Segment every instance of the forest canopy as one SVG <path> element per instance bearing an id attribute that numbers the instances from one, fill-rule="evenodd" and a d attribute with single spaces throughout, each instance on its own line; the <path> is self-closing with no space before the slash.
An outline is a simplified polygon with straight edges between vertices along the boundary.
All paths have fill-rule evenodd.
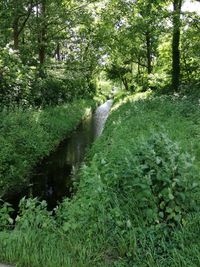
<path id="1" fill-rule="evenodd" d="M 78 97 L 94 95 L 96 88 L 96 80 L 102 71 L 106 72 L 106 77 L 116 83 L 129 92 L 152 90 L 164 90 L 168 92 L 178 92 L 186 89 L 192 85 L 195 89 L 199 84 L 200 65 L 199 40 L 199 31 L 200 25 L 198 9 L 200 5 L 199 1 L 179 0 L 160 1 L 146 0 L 106 0 L 102 1 L 88 0 L 79 1 L 75 0 L 68 1 L 64 0 L 2 0 L 0 4 L 0 89 L 1 105 L 19 104 L 40 106 L 42 105 L 57 104 L 64 101 L 68 101 Z"/>

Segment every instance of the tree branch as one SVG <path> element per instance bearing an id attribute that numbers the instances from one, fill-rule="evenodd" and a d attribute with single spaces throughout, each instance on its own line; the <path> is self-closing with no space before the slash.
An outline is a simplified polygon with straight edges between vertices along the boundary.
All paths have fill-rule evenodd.
<path id="1" fill-rule="evenodd" d="M 18 35 L 20 35 L 20 34 L 23 30 L 31 14 L 33 7 L 33 1 L 31 1 L 30 6 L 28 10 L 28 11 L 27 15 L 22 24 L 18 32 Z"/>

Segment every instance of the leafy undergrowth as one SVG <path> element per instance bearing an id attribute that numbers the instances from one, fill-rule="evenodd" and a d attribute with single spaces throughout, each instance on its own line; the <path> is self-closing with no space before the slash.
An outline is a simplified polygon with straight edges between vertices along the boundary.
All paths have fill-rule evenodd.
<path id="1" fill-rule="evenodd" d="M 200 136 L 199 132 L 200 120 L 200 113 L 199 106 L 185 99 L 164 96 L 153 98 L 131 100 L 114 110 L 107 122 L 104 133 L 93 146 L 80 173 L 81 178 L 76 196 L 71 200 L 66 199 L 56 209 L 54 217 L 47 212 L 45 202 L 40 203 L 36 200 L 22 200 L 20 204 L 20 211 L 14 231 L 10 232 L 8 227 L 2 226 L 0 234 L 0 260 L 17 263 L 17 266 L 48 267 L 62 266 L 67 267 L 113 266 L 120 267 L 149 266 L 153 267 L 200 266 L 200 241 L 198 237 L 200 229 L 200 221 L 199 206 L 200 200 L 199 179 L 198 175 L 200 167 Z M 4 206 L 0 215 L 2 220 L 9 221 L 7 214 L 8 206 Z"/>
<path id="2" fill-rule="evenodd" d="M 10 190 L 16 190 L 23 185 L 27 185 L 27 178 L 34 164 L 39 160 L 50 153 L 70 131 L 76 128 L 81 119 L 89 110 L 91 102 L 83 101 L 75 101 L 74 103 L 55 107 L 50 107 L 40 110 L 22 110 L 18 109 L 12 112 L 5 111 L 0 113 L 1 120 L 0 121 L 0 193 L 0 197 Z"/>

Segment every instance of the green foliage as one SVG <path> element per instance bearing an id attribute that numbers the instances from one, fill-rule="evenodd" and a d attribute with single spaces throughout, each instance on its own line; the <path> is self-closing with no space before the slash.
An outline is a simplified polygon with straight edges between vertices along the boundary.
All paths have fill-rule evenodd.
<path id="1" fill-rule="evenodd" d="M 29 110 L 16 109 L 12 112 L 8 112 L 4 111 L 0 113 L 1 118 L 0 125 L 1 132 L 0 137 L 0 196 L 2 196 L 5 192 L 14 190 L 28 184 L 28 177 L 32 167 L 42 158 L 47 155 L 59 144 L 61 140 L 65 138 L 69 132 L 75 128 L 85 114 L 87 108 L 90 107 L 91 102 L 82 100 L 83 101 L 75 101 L 70 104 L 38 110 L 31 109 Z"/>
<path id="2" fill-rule="evenodd" d="M 136 266 L 143 266 L 142 261 L 148 266 L 167 266 L 168 259 L 170 260 L 173 250 L 179 250 L 179 245 L 184 246 L 185 240 L 177 245 L 174 234 L 178 232 L 181 236 L 180 224 L 182 229 L 186 229 L 193 213 L 200 219 L 198 206 L 199 200 L 199 183 L 196 168 L 199 168 L 199 150 L 197 134 L 198 128 L 196 118 L 200 112 L 197 103 L 194 107 L 189 100 L 170 97 L 141 100 L 127 103 L 116 110 L 109 119 L 103 136 L 96 142 L 88 156 L 87 165 L 83 167 L 77 195 L 72 201 L 65 201 L 58 209 L 58 221 L 63 231 L 70 235 L 76 236 L 76 232 L 80 233 L 77 240 L 83 240 L 83 244 L 87 247 L 88 242 L 93 244 L 93 254 L 98 253 L 102 255 L 100 261 L 103 266 L 107 266 L 109 260 L 111 266 L 132 266 L 135 262 Z M 190 251 L 187 255 L 185 261 L 192 261 Z M 188 144 L 188 138 L 192 135 L 197 136 Z M 179 252 L 174 259 L 174 267 L 177 263 Z M 187 228 L 189 237 L 194 233 Z M 104 246 L 103 252 L 99 247 L 99 243 Z M 198 158 L 193 159 L 194 155 Z"/>
<path id="3" fill-rule="evenodd" d="M 102 136 L 97 140 L 88 154 L 85 163 L 82 167 L 76 195 L 70 200 L 66 199 L 56 208 L 54 220 L 46 210 L 45 203 L 39 203 L 37 199 L 33 200 L 23 200 L 21 206 L 21 212 L 15 229 L 11 232 L 0 231 L 0 259 L 12 262 L 17 262 L 19 266 L 55 266 L 55 261 L 62 266 L 102 266 L 153 266 L 165 267 L 174 266 L 199 266 L 199 242 L 198 235 L 200 224 L 199 206 L 200 200 L 200 195 L 198 173 L 200 169 L 199 161 L 200 157 L 199 134 L 199 102 L 192 102 L 186 98 L 175 96 L 150 97 L 146 98 L 141 94 L 134 97 L 129 96 L 123 105 L 114 107 Z"/>
<path id="4" fill-rule="evenodd" d="M 37 200 L 27 200 L 21 207 L 21 212 L 15 229 L 8 238 L 5 232 L 0 232 L 0 237 L 4 238 L 4 247 L 0 241 L 0 258 L 20 263 L 20 265 L 51 266 L 62 259 L 62 266 L 155 266 L 188 266 L 189 261 L 191 266 L 198 266 L 199 260 L 199 245 L 198 234 L 200 222 L 199 210 L 198 206 L 200 202 L 197 172 L 199 168 L 200 149 L 199 144 L 199 109 L 198 104 L 189 100 L 176 97 L 167 97 L 145 98 L 141 94 L 132 98 L 128 97 L 128 102 L 115 109 L 108 120 L 104 133 L 95 143 L 87 157 L 86 164 L 82 168 L 76 194 L 72 200 L 66 199 L 56 208 L 53 221 L 50 213 L 45 210 L 45 203 L 39 204 Z M 12 245 L 17 243 L 19 245 L 14 250 Z M 196 137 L 189 142 L 188 138 L 192 136 Z M 29 258 L 24 255 L 31 254 Z"/>
<path id="5" fill-rule="evenodd" d="M 14 210 L 9 203 L 3 202 L 5 201 L 0 200 L 0 231 L 9 229 L 10 228 L 8 227 L 13 225 L 13 220 L 10 215 L 11 215 L 11 214 Z"/>
<path id="6" fill-rule="evenodd" d="M 31 87 L 31 83 L 34 78 L 35 74 L 35 69 L 24 65 L 20 59 L 19 55 L 11 49 L 7 48 L 3 48 L 0 53 L 0 107 L 3 105 L 9 105 L 14 103 L 19 105 L 21 103 L 26 104 L 29 93 Z"/>
<path id="7" fill-rule="evenodd" d="M 194 13 L 193 15 L 187 14 L 184 23 L 185 28 L 181 37 L 182 39 L 182 56 L 181 60 L 182 64 L 182 75 L 183 85 L 187 85 L 192 84 L 192 87 L 197 86 L 196 90 L 198 90 L 199 84 L 200 65 L 199 63 L 200 57 L 198 51 L 199 47 L 198 36 L 197 32 L 199 31 L 198 27 L 197 22 L 198 15 Z"/>
<path id="8" fill-rule="evenodd" d="M 172 76 L 172 69 L 174 69 L 173 76 L 176 77 L 181 69 L 181 76 L 180 74 L 181 85 L 179 89 L 182 90 L 183 86 L 199 85 L 199 70 L 198 37 L 197 33 L 199 29 L 198 22 L 198 13 L 189 11 L 181 11 L 183 15 L 178 20 L 178 6 L 185 5 L 180 1 L 172 1 L 176 7 L 176 11 L 173 12 L 169 9 L 170 1 L 149 1 L 125 2 L 121 0 L 108 2 L 102 17 L 102 22 L 100 26 L 105 32 L 103 35 L 104 39 L 104 45 L 107 52 L 106 71 L 107 69 L 109 78 L 115 80 L 121 80 L 124 84 L 125 88 L 131 91 L 145 91 L 149 89 L 166 89 L 169 93 Z M 171 66 L 175 59 L 178 64 Z M 173 36 L 173 32 L 175 41 L 172 46 Z M 180 35 L 180 43 L 179 40 L 179 30 L 181 30 Z M 179 49 L 180 51 L 180 63 L 179 60 Z M 174 88 L 179 86 L 174 84 Z M 172 53 L 175 47 L 176 51 Z"/>
<path id="9" fill-rule="evenodd" d="M 78 1 L 71 1 L 67 4 L 65 0 L 54 1 L 50 0 L 44 1 L 29 1 L 19 0 L 17 4 L 13 1 L 8 2 L 3 0 L 0 6 L 0 34 L 1 38 L 0 45 L 0 108 L 7 106 L 12 107 L 16 105 L 31 106 L 55 105 L 85 96 L 84 98 L 93 97 L 96 89 L 92 81 L 97 64 L 99 54 L 94 44 L 85 35 L 89 36 L 92 32 L 94 19 L 91 13 L 87 8 L 87 4 L 83 5 Z M 62 74 L 64 65 L 64 79 L 58 78 L 59 68 Z M 49 75 L 49 69 L 57 70 L 51 75 Z"/>
<path id="10" fill-rule="evenodd" d="M 71 72 L 66 73 L 64 78 L 57 78 L 52 75 L 45 75 L 42 79 L 39 75 L 39 71 L 37 67 L 24 65 L 19 56 L 19 54 L 11 49 L 5 48 L 0 52 L 0 109 L 2 109 L 6 106 L 11 107 L 17 106 L 30 107 L 30 106 L 37 107 L 42 107 L 52 105 L 56 105 L 68 102 L 70 102 L 75 99 L 84 97 L 87 98 L 92 98 L 96 89 L 90 80 L 88 81 L 83 75 L 83 73 L 69 73 Z"/>
<path id="11" fill-rule="evenodd" d="M 135 210 L 139 209 L 142 213 L 147 224 L 157 223 L 165 223 L 172 226 L 178 223 L 184 223 L 184 218 L 188 211 L 196 208 L 193 197 L 197 184 L 197 175 L 193 169 L 193 165 L 192 156 L 185 154 L 183 154 L 177 144 L 172 142 L 165 134 L 156 134 L 144 143 L 140 143 L 136 153 L 132 160 L 129 160 L 129 164 L 132 169 L 128 171 L 123 178 L 124 182 L 121 180 L 123 190 L 128 194 L 131 184 L 131 193 L 134 189 L 135 205 Z M 133 183 L 130 181 L 134 178 Z"/>
<path id="12" fill-rule="evenodd" d="M 122 90 L 123 91 L 118 90 L 120 91 L 114 95 L 114 103 L 120 102 L 121 100 L 129 96 L 130 93 L 126 91 Z"/>
<path id="13" fill-rule="evenodd" d="M 66 87 L 70 93 L 71 94 L 71 98 L 90 98 L 94 96 L 96 91 L 96 89 L 95 85 L 92 80 L 92 75 L 88 77 L 87 77 L 85 72 L 83 71 L 79 71 L 78 69 L 75 71 L 66 71 L 66 78 L 62 81 L 65 83 Z"/>
<path id="14" fill-rule="evenodd" d="M 30 99 L 29 101 L 35 106 L 41 107 L 40 106 L 56 105 L 60 104 L 64 102 L 71 102 L 74 97 L 73 93 L 75 90 L 75 88 L 69 88 L 65 81 L 61 79 L 57 79 L 52 77 L 48 77 L 44 79 L 39 78 L 33 85 L 33 87 L 30 93 Z"/>
<path id="15" fill-rule="evenodd" d="M 15 229 L 7 234 L 4 230 L 0 232 L 0 260 L 16 262 L 21 266 L 28 265 L 53 267 L 58 264 L 68 267 L 75 266 L 141 266 L 189 266 L 199 266 L 198 234 L 200 222 L 199 209 L 200 198 L 198 177 L 200 153 L 199 138 L 199 104 L 186 98 L 167 96 L 146 98 L 141 94 L 135 97 L 127 96 L 127 103 L 115 108 L 108 121 L 104 133 L 95 143 L 87 157 L 86 164 L 82 168 L 76 194 L 72 200 L 66 199 L 56 208 L 54 219 L 51 213 L 47 212 L 45 202 L 39 203 L 37 199 L 22 200 Z M 48 118 L 56 112 L 51 108 L 47 116 L 41 120 L 46 129 L 54 129 L 59 127 L 48 123 Z M 5 220 L 9 219 L 7 210 L 3 208 L 2 215 Z M 40 119 L 37 112 L 34 117 Z M 58 108 L 59 112 L 63 112 Z"/>
<path id="16" fill-rule="evenodd" d="M 27 185 L 30 172 L 36 162 L 49 154 L 58 144 L 78 123 L 83 116 L 89 104 L 84 101 L 72 101 L 78 98 L 92 97 L 95 93 L 94 78 L 97 72 L 107 69 L 109 79 L 119 82 L 128 92 L 119 92 L 115 99 L 117 103 L 102 136 L 93 146 L 80 172 L 80 183 L 77 182 L 77 193 L 72 200 L 64 200 L 55 211 L 55 218 L 47 211 L 45 202 L 40 203 L 37 199 L 22 199 L 21 204 L 14 231 L 9 231 L 9 227 L 14 227 L 10 215 L 13 209 L 6 203 L 0 204 L 0 260 L 16 263 L 20 266 L 50 267 L 111 266 L 163 266 L 200 266 L 199 242 L 200 220 L 199 210 L 200 196 L 198 174 L 200 170 L 200 127 L 199 96 L 199 29 L 197 14 L 177 11 L 173 13 L 168 9 L 169 1 L 149 1 L 145 0 L 131 1 L 117 0 L 107 1 L 25 0 L 11 1 L 1 0 L 0 5 L 0 110 L 0 196 Z M 195 90 L 192 96 L 151 97 L 147 99 L 129 96 L 129 92 L 143 92 L 149 89 L 169 92 L 172 73 L 172 61 L 176 62 L 173 66 L 174 82 L 173 87 L 184 92 Z M 105 100 L 109 95 L 104 88 L 109 89 L 112 83 L 103 85 L 101 95 L 95 99 Z M 173 0 L 174 8 L 178 2 L 182 4 L 181 0 Z M 125 97 L 126 104 L 121 105 L 120 99 Z M 180 35 L 180 63 L 179 60 L 179 31 Z M 73 104 L 64 105 L 65 101 Z M 181 80 L 179 87 L 179 71 Z"/>
<path id="17" fill-rule="evenodd" d="M 46 201 L 44 201 L 40 202 L 37 198 L 31 199 L 22 198 L 19 204 L 19 210 L 18 215 L 16 219 L 16 228 L 21 230 L 34 229 L 39 229 L 43 230 L 47 229 L 51 230 L 54 224 L 53 218 L 51 216 L 51 212 L 47 212 L 47 205 Z"/>

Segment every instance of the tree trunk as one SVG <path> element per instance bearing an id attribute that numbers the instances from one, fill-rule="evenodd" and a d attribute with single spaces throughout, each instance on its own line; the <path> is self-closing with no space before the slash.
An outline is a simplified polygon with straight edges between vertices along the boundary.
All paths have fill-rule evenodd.
<path id="1" fill-rule="evenodd" d="M 180 80 L 180 48 L 179 50 L 180 42 L 180 35 L 181 21 L 181 17 L 180 19 L 181 12 L 182 0 L 174 0 L 173 3 L 174 10 L 173 13 L 173 30 L 172 49 L 172 88 L 175 92 L 179 90 Z"/>
<path id="2" fill-rule="evenodd" d="M 146 40 L 147 56 L 147 66 L 148 74 L 151 74 L 152 72 L 152 62 L 151 47 L 151 36 L 149 30 L 146 32 Z"/>
<path id="3" fill-rule="evenodd" d="M 56 49 L 56 56 L 58 61 L 62 60 L 61 59 L 60 48 L 60 44 L 58 41 Z"/>
<path id="4" fill-rule="evenodd" d="M 15 18 L 13 22 L 13 35 L 14 47 L 13 45 L 14 50 L 18 50 L 19 48 L 19 18 Z"/>
<path id="5" fill-rule="evenodd" d="M 13 41 L 14 43 L 13 48 L 14 50 L 18 50 L 19 48 L 19 1 L 17 0 L 14 2 L 13 17 L 12 25 L 13 33 Z"/>
<path id="6" fill-rule="evenodd" d="M 126 91 L 130 90 L 129 89 L 128 83 L 126 78 L 125 77 L 121 77 L 121 79 Z"/>
<path id="7" fill-rule="evenodd" d="M 33 6 L 33 2 L 31 0 L 29 8 L 27 10 L 22 6 L 24 5 L 20 5 L 20 1 L 16 0 L 15 1 L 15 3 L 13 13 L 13 21 L 12 25 L 13 31 L 13 38 L 14 44 L 13 46 L 14 50 L 18 50 L 19 48 L 19 41 L 20 35 L 23 31 L 30 16 L 32 11 Z"/>
<path id="8" fill-rule="evenodd" d="M 39 26 L 40 32 L 38 33 L 38 37 L 39 55 L 39 61 L 41 66 L 43 66 L 45 62 L 46 56 L 46 33 L 47 29 L 46 22 L 46 0 L 42 0 L 41 5 L 41 11 L 40 9 L 41 15 L 40 13 L 41 18 L 40 23 L 40 28 Z"/>
<path id="9" fill-rule="evenodd" d="M 182 53 L 182 55 L 185 71 L 187 76 L 187 80 L 190 84 L 191 82 L 192 78 L 191 80 L 190 70 L 190 67 L 187 63 L 186 57 L 184 53 Z"/>
<path id="10" fill-rule="evenodd" d="M 44 31 L 41 31 L 41 36 L 39 42 L 39 59 L 40 65 L 44 65 L 46 56 L 46 47 L 44 43 Z"/>

